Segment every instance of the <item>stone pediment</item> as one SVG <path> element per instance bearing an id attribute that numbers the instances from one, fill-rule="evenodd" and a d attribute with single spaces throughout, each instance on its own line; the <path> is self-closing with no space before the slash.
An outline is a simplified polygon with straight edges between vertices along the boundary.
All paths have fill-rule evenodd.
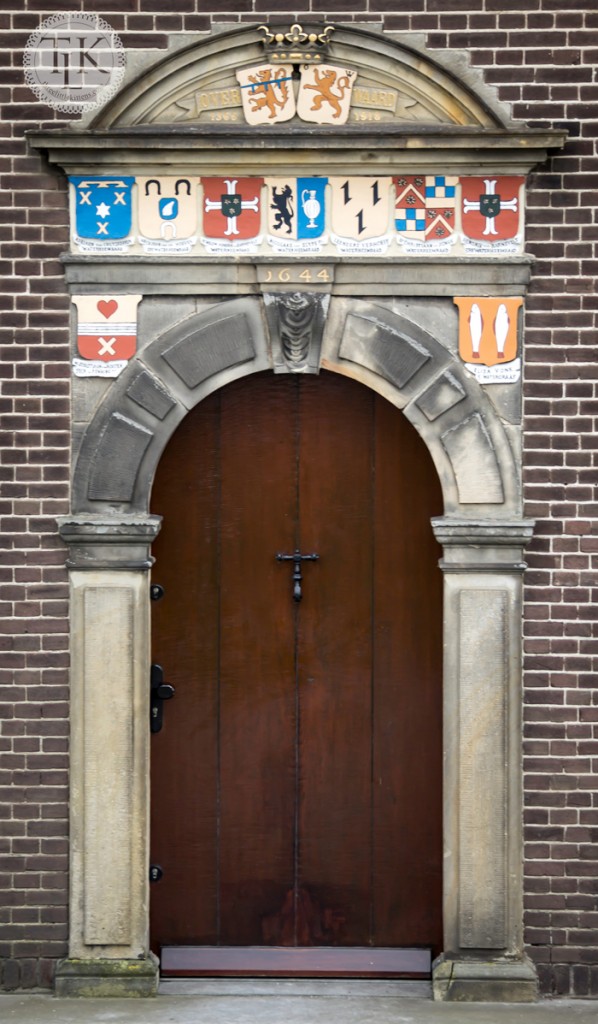
<path id="1" fill-rule="evenodd" d="M 211 126 L 222 124 L 241 126 L 244 122 L 241 89 L 237 77 L 237 71 L 270 62 L 272 66 L 294 64 L 295 70 L 290 88 L 297 93 L 302 58 L 301 47 L 279 46 L 276 61 L 265 50 L 264 33 L 256 29 L 243 29 L 218 33 L 175 52 L 135 79 L 93 119 L 91 127 L 105 129 L 132 127 L 144 125 Z M 323 60 L 356 73 L 349 119 L 357 125 L 381 126 L 400 125 L 449 125 L 488 128 L 504 127 L 509 119 L 506 110 L 500 111 L 495 100 L 480 98 L 481 82 L 476 82 L 476 92 L 460 76 L 410 45 L 360 29 L 348 27 L 334 27 Z M 472 78 L 471 69 L 458 57 L 452 62 Z M 302 125 L 296 113 L 287 123 L 288 127 Z"/>
<path id="2" fill-rule="evenodd" d="M 219 30 L 203 37 L 173 37 L 169 53 L 144 52 L 133 56 L 121 91 L 101 109 L 67 129 L 29 133 L 30 144 L 48 152 L 49 159 L 70 174 L 163 173 L 244 175 L 285 174 L 300 167 L 304 174 L 422 173 L 487 174 L 525 174 L 546 157 L 548 149 L 563 146 L 565 133 L 533 128 L 511 120 L 509 111 L 462 52 L 432 53 L 424 49 L 420 36 L 397 37 L 358 26 L 320 26 L 312 31 L 328 36 L 319 64 L 304 63 L 302 51 L 283 46 L 274 54 L 265 47 L 264 31 L 253 27 Z M 336 75 L 329 100 L 321 83 L 329 67 Z M 258 87 L 260 75 L 276 79 Z M 261 108 L 270 101 L 275 114 Z M 334 104 L 344 107 L 338 118 Z"/>

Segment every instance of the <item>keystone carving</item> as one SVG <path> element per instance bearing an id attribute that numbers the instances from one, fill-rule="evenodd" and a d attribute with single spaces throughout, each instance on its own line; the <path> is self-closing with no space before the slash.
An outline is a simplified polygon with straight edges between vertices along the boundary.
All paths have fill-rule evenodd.
<path id="1" fill-rule="evenodd" d="M 273 368 L 276 373 L 318 373 L 323 333 L 330 296 L 306 292 L 264 294 L 272 349 Z"/>

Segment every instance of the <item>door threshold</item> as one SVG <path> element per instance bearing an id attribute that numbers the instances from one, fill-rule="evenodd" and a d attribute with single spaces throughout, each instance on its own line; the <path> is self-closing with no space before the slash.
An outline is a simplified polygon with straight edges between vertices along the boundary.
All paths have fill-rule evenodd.
<path id="1" fill-rule="evenodd" d="M 257 996 L 280 997 L 348 997 L 418 999 L 423 1000 L 432 999 L 432 986 L 429 980 L 424 981 L 388 979 L 354 979 L 350 978 L 336 979 L 242 978 L 162 978 L 159 987 L 159 996 L 199 996 L 248 997 Z"/>
<path id="2" fill-rule="evenodd" d="M 163 977 L 206 977 L 339 978 L 393 979 L 402 978 L 421 980 L 429 979 L 431 975 L 431 953 L 430 949 L 410 948 L 331 947 L 261 947 L 173 946 L 161 946 L 161 973 Z"/>

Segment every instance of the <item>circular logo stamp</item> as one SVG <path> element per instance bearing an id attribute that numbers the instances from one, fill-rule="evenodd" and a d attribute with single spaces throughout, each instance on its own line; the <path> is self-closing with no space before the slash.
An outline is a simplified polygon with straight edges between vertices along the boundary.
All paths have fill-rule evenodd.
<path id="1" fill-rule="evenodd" d="M 26 83 L 40 100 L 61 112 L 80 113 L 98 107 L 116 91 L 124 75 L 126 56 L 121 40 L 106 21 L 95 15 L 82 12 L 56 13 L 44 20 L 27 41 L 23 60 Z"/>

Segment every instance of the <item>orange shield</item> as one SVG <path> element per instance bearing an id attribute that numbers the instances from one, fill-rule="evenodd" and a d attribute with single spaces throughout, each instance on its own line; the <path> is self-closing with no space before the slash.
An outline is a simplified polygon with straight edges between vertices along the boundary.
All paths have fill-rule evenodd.
<path id="1" fill-rule="evenodd" d="M 459 310 L 459 353 L 464 362 L 489 366 L 504 364 L 516 358 L 518 346 L 518 311 L 523 303 L 522 297 L 504 298 L 487 298 L 455 297 L 454 301 Z"/>

